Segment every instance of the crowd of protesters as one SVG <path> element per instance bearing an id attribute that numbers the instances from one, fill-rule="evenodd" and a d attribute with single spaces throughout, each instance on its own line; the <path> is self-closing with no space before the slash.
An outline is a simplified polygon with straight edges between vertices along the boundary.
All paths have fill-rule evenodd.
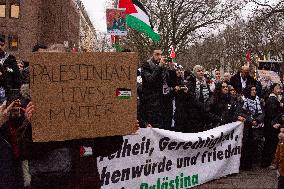
<path id="1" fill-rule="evenodd" d="M 99 189 L 101 186 L 100 177 L 97 168 L 97 163 L 96 158 L 100 156 L 107 156 L 115 152 L 120 149 L 123 143 L 122 136 L 103 137 L 99 138 L 74 140 L 59 142 L 46 142 L 36 143 L 32 141 L 32 126 L 30 122 L 33 113 L 36 108 L 31 101 L 29 90 L 29 67 L 28 62 L 17 61 L 15 57 L 4 51 L 5 45 L 5 39 L 0 38 L 0 98 L 1 102 L 0 111 L 0 189 L 21 189 L 25 188 L 40 189 L 60 188 L 69 189 L 83 189 L 88 188 Z M 61 44 L 54 44 L 48 47 L 42 44 L 38 44 L 33 47 L 33 52 L 66 52 L 66 48 Z M 138 122 L 134 124 L 138 129 Z M 88 153 L 85 153 L 87 149 Z"/>
<path id="2" fill-rule="evenodd" d="M 142 65 L 138 72 L 139 76 L 138 85 L 138 116 L 141 127 L 151 127 L 181 132 L 190 133 L 200 132 L 211 129 L 218 126 L 237 121 L 244 122 L 243 143 L 240 169 L 245 170 L 252 170 L 254 162 L 259 162 L 262 167 L 268 167 L 271 169 L 276 169 L 279 162 L 283 163 L 284 155 L 280 156 L 281 161 L 274 156 L 277 147 L 279 130 L 284 125 L 283 89 L 281 83 L 273 83 L 268 87 L 262 87 L 261 82 L 255 78 L 250 73 L 250 67 L 246 65 L 241 66 L 239 71 L 234 75 L 228 73 L 224 73 L 222 78 L 219 70 L 215 70 L 214 79 L 209 79 L 206 70 L 200 65 L 196 65 L 190 70 L 185 70 L 182 66 L 172 62 L 169 58 L 163 56 L 161 50 L 154 50 L 151 58 Z"/>
<path id="3" fill-rule="evenodd" d="M 242 66 L 239 71 L 233 76 L 229 73 L 225 73 L 221 77 L 221 71 L 215 70 L 213 79 L 209 79 L 206 70 L 200 65 L 196 65 L 190 70 L 185 70 L 181 65 L 173 63 L 171 59 L 163 56 L 161 50 L 154 50 L 151 58 L 142 65 L 138 72 L 137 82 L 138 86 L 138 119 L 140 127 L 149 127 L 187 133 L 195 133 L 205 131 L 231 122 L 240 121 L 244 123 L 243 142 L 240 169 L 245 170 L 251 170 L 253 163 L 257 160 L 261 161 L 261 166 L 276 169 L 279 164 L 280 169 L 279 185 L 283 187 L 284 177 L 283 168 L 284 153 L 283 148 L 284 134 L 284 113 L 282 96 L 283 92 L 281 83 L 271 83 L 269 90 L 262 87 L 260 82 L 250 75 L 249 66 Z M 0 189 L 37 188 L 100 188 L 100 181 L 96 158 L 100 156 L 108 156 L 121 148 L 123 141 L 122 136 L 75 140 L 59 142 L 33 143 L 30 120 L 35 109 L 29 94 L 29 62 L 17 61 L 15 57 L 4 51 L 5 40 L 0 37 L 0 174 Z M 38 44 L 34 47 L 33 52 L 65 52 L 66 50 L 63 45 L 58 44 L 47 46 Z M 87 148 L 91 149 L 91 153 L 85 157 L 83 151 Z"/>

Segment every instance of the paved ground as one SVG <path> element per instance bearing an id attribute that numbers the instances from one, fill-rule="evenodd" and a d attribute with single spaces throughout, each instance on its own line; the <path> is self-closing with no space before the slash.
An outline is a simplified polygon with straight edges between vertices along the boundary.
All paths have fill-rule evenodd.
<path id="1" fill-rule="evenodd" d="M 277 180 L 276 171 L 274 170 L 265 169 L 257 167 L 256 167 L 251 171 L 243 171 L 239 174 L 227 176 L 226 178 L 222 178 L 199 186 L 198 187 L 194 187 L 194 189 L 247 189 L 277 189 Z"/>

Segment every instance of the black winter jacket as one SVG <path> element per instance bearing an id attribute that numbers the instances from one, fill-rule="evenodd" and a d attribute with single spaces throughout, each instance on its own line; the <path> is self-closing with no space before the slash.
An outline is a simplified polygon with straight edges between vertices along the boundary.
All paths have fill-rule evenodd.
<path id="1" fill-rule="evenodd" d="M 232 77 L 230 81 L 230 83 L 234 88 L 238 94 L 242 94 L 243 91 L 242 86 L 240 72 L 236 72 L 238 73 L 233 76 Z M 249 77 L 248 75 L 246 84 L 247 86 L 250 85 L 256 85 L 256 81 L 250 76 Z"/>
<path id="2" fill-rule="evenodd" d="M 277 98 L 277 97 L 273 95 L 272 97 L 270 94 L 270 96 L 267 100 L 265 104 L 265 119 L 264 117 L 265 130 L 268 131 L 274 130 L 272 126 L 272 122 L 281 114 L 281 108 L 280 103 Z"/>
<path id="3" fill-rule="evenodd" d="M 150 123 L 152 126 L 157 127 L 162 127 L 162 104 L 164 75 L 166 70 L 153 62 L 151 61 L 153 60 L 149 60 L 143 64 L 142 67 L 141 73 L 142 81 L 142 95 L 140 101 L 140 102 L 143 107 L 141 108 L 143 117 L 142 118 L 146 123 Z"/>
<path id="4" fill-rule="evenodd" d="M 237 121 L 238 116 L 241 116 L 246 118 L 246 111 L 241 107 L 243 107 L 243 103 L 235 99 L 228 95 L 224 95 L 218 99 L 213 99 L 213 103 L 209 106 L 211 106 L 210 108 L 211 112 L 217 116 L 221 121 L 220 123 L 221 125 L 234 122 Z"/>
<path id="5" fill-rule="evenodd" d="M 0 63 L 0 71 L 2 75 L 0 77 L 0 87 L 2 87 L 5 89 L 6 93 L 6 97 L 10 98 L 12 94 L 13 96 L 13 91 L 10 89 L 20 89 L 21 83 L 21 75 L 19 69 L 17 65 L 16 59 L 14 56 L 10 55 L 9 55 L 2 65 Z M 2 59 L 6 56 L 4 55 L 0 55 L 0 59 Z M 18 92 L 19 94 L 19 91 Z"/>

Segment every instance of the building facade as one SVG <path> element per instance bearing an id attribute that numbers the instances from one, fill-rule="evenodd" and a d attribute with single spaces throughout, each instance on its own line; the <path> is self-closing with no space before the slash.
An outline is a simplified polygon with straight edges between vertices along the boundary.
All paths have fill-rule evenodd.
<path id="1" fill-rule="evenodd" d="M 58 43 L 71 45 L 77 47 L 79 46 L 80 34 L 80 15 L 74 0 L 27 0 L 23 1 L 17 0 L 0 0 L 0 35 L 5 36 L 7 47 L 7 51 L 14 55 L 19 59 L 23 60 L 27 60 L 31 53 L 33 46 L 37 43 L 42 43 L 48 45 Z"/>
<path id="2" fill-rule="evenodd" d="M 97 42 L 96 32 L 94 27 L 87 13 L 83 4 L 80 0 L 76 0 L 77 7 L 79 11 L 80 17 L 80 30 L 79 34 L 80 38 L 79 43 L 79 49 L 82 51 L 91 52 L 95 51 L 95 46 Z"/>

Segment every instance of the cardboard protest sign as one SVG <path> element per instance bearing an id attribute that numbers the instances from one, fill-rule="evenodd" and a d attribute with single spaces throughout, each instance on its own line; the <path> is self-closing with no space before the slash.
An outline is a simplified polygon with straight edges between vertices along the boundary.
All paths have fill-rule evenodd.
<path id="1" fill-rule="evenodd" d="M 124 141 L 121 149 L 107 157 L 98 157 L 97 159 L 101 182 L 102 182 L 102 189 L 110 189 L 117 188 L 132 189 L 136 188 L 143 189 L 183 189 L 188 189 L 215 179 L 239 172 L 240 161 L 242 145 L 243 129 L 243 124 L 240 122 L 235 122 L 218 127 L 207 131 L 196 133 L 182 133 L 150 128 L 140 129 L 137 135 L 123 136 Z"/>
<path id="2" fill-rule="evenodd" d="M 36 107 L 36 111 L 32 120 L 33 136 L 33 141 L 59 141 L 84 138 L 91 138 L 103 136 L 124 135 L 129 134 L 135 131 L 136 114 L 137 110 L 136 97 L 136 72 L 138 59 L 136 53 L 36 53 L 31 57 L 30 66 L 30 80 L 32 100 Z"/>
<path id="3" fill-rule="evenodd" d="M 111 35 L 118 35 L 122 36 L 127 35 L 126 20 L 126 13 L 125 9 L 107 9 L 106 11 L 107 29 L 107 33 Z"/>

